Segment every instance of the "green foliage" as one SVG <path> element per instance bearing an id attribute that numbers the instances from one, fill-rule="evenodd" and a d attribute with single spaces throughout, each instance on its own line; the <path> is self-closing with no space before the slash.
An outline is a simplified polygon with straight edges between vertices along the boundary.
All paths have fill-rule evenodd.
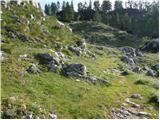
<path id="1" fill-rule="evenodd" d="M 102 12 L 106 13 L 110 11 L 112 8 L 112 3 L 108 0 L 104 0 L 102 3 L 101 7 L 102 11 Z"/>
<path id="2" fill-rule="evenodd" d="M 143 74 L 130 74 L 126 76 L 117 75 L 109 69 L 118 68 L 119 65 L 123 66 L 124 64 L 120 61 L 119 56 L 121 55 L 116 48 L 105 47 L 102 49 L 98 49 L 92 45 L 87 43 L 87 49 L 96 54 L 96 59 L 93 59 L 84 55 L 80 56 L 76 56 L 70 51 L 66 47 L 82 41 L 82 37 L 80 35 L 83 35 L 94 38 L 93 41 L 103 45 L 105 43 L 122 46 L 125 45 L 136 46 L 139 42 L 135 42 L 136 37 L 127 33 L 100 23 L 92 22 L 80 22 L 72 25 L 73 28 L 79 35 L 72 33 L 66 28 L 57 27 L 58 25 L 57 20 L 54 16 L 45 17 L 45 21 L 41 22 L 42 14 L 36 8 L 28 4 L 25 8 L 21 6 L 11 6 L 10 11 L 2 7 L 2 38 L 5 40 L 1 47 L 5 54 L 5 58 L 1 64 L 1 98 L 2 104 L 1 103 L 2 115 L 7 115 L 3 113 L 5 112 L 9 113 L 9 118 L 19 118 L 23 115 L 20 111 L 23 105 L 26 105 L 28 111 L 33 111 L 33 115 L 37 115 L 39 116 L 43 113 L 39 108 L 44 108 L 44 114 L 48 115 L 49 111 L 53 111 L 57 114 L 58 118 L 108 118 L 113 108 L 119 108 L 126 98 L 130 97 L 134 92 L 139 93 L 145 98 L 137 103 L 144 107 L 141 109 L 148 112 L 148 107 L 155 106 L 148 102 L 151 96 L 159 90 L 155 89 L 151 83 L 155 85 L 158 79 L 149 77 Z M 82 80 L 78 81 L 77 79 L 64 77 L 56 73 L 46 71 L 44 67 L 38 64 L 37 65 L 43 72 L 40 74 L 30 74 L 25 72 L 32 63 L 36 64 L 39 61 L 33 56 L 40 53 L 48 53 L 54 56 L 54 53 L 50 51 L 50 49 L 62 52 L 69 57 L 68 63 L 81 63 L 87 65 L 88 74 L 92 76 L 97 76 L 108 81 L 112 84 L 109 86 L 104 86 L 100 84 L 94 84 Z M 23 42 L 18 39 L 14 39 L 8 36 L 5 27 L 12 29 L 32 38 L 29 42 Z M 146 62 L 149 63 L 149 61 L 153 62 L 157 61 L 157 54 L 145 55 Z M 150 85 L 136 85 L 135 80 L 143 80 L 141 79 L 151 82 Z M 15 20 L 11 17 L 13 13 L 18 16 L 21 22 L 17 24 Z M 19 59 L 19 55 L 28 54 L 28 60 L 23 60 Z M 154 109 L 150 112 L 154 115 L 157 114 L 157 116 L 152 116 L 152 118 L 158 118 L 158 109 Z M 34 14 L 35 20 L 31 22 L 30 15 Z M 30 20 L 30 25 L 25 25 L 25 20 Z M 27 26 L 29 31 L 23 31 Z M 14 98 L 18 98 L 14 102 Z M 39 21 L 42 24 L 38 24 Z"/>
<path id="3" fill-rule="evenodd" d="M 123 2 L 119 0 L 116 0 L 114 5 L 114 9 L 117 10 L 122 10 L 123 8 L 122 2 L 123 4 Z"/>
<path id="4" fill-rule="evenodd" d="M 119 30 L 109 26 L 102 23 L 92 22 L 74 22 L 76 23 L 72 23 L 69 25 L 73 28 L 73 32 L 74 31 L 80 35 L 81 35 L 86 38 L 90 40 L 88 41 L 93 44 L 103 45 L 118 46 L 118 47 L 127 46 L 136 47 L 136 48 L 140 47 L 141 44 L 144 44 L 144 41 L 140 40 L 138 37 L 127 33 L 127 32 Z"/>
<path id="5" fill-rule="evenodd" d="M 101 20 L 101 16 L 97 10 L 94 15 L 94 16 L 93 20 L 97 22 L 100 22 Z"/>

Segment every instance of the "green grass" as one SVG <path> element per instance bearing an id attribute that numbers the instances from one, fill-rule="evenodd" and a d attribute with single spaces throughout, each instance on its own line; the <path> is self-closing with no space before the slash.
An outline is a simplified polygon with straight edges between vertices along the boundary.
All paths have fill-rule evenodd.
<path id="1" fill-rule="evenodd" d="M 92 44 L 96 44 L 101 45 L 121 47 L 125 46 L 129 46 L 137 48 L 144 43 L 144 40 L 143 40 L 138 37 L 128 33 L 124 31 L 120 31 L 119 29 L 113 28 L 107 25 L 100 23 L 93 22 L 87 21 L 89 22 L 74 22 L 69 25 L 73 28 L 73 30 L 74 32 L 84 37 L 87 37 L 88 42 Z"/>
<path id="2" fill-rule="evenodd" d="M 91 58 L 87 58 L 83 56 L 79 57 L 73 55 L 71 60 L 68 62 L 73 63 L 82 63 L 86 65 L 89 72 L 89 74 L 99 76 L 110 81 L 112 85 L 108 86 L 103 86 L 97 83 L 96 85 L 83 81 L 78 82 L 74 79 L 64 77 L 55 73 L 49 72 L 45 72 L 39 75 L 32 74 L 28 74 L 28 73 L 24 76 L 20 76 L 20 72 L 22 71 L 22 67 L 26 68 L 30 65 L 28 64 L 38 62 L 33 58 L 28 61 L 17 61 L 19 55 L 25 52 L 31 56 L 38 53 L 49 52 L 47 49 L 34 48 L 30 48 L 26 46 L 21 47 L 22 51 L 18 51 L 16 47 L 14 49 L 12 46 L 12 55 L 9 55 L 10 57 L 2 62 L 2 100 L 7 99 L 12 96 L 18 96 L 24 100 L 18 104 L 26 104 L 32 106 L 33 102 L 37 105 L 43 106 L 47 111 L 51 111 L 55 110 L 58 115 L 58 118 L 108 118 L 112 108 L 119 108 L 126 98 L 129 97 L 134 93 L 140 93 L 144 98 L 142 101 L 138 101 L 138 103 L 144 106 L 144 110 L 148 111 L 147 106 L 154 106 L 154 104 L 148 103 L 149 97 L 157 91 L 153 86 L 139 85 L 135 84 L 136 80 L 143 79 L 147 81 L 153 81 L 158 80 L 148 77 L 144 77 L 144 75 L 134 74 L 127 76 L 116 76 L 112 73 L 103 73 L 103 71 L 109 68 L 116 68 L 120 62 L 118 57 L 112 56 L 109 49 L 104 49 L 104 55 L 97 55 L 97 60 L 92 60 Z M 148 112 L 159 114 L 158 113 L 157 109 Z M 95 51 L 98 50 L 90 46 L 90 50 Z M 158 116 L 153 116 L 154 119 Z M 26 44 L 25 42 L 20 44 Z"/>
<path id="3" fill-rule="evenodd" d="M 32 111 L 38 112 L 38 106 L 44 108 L 46 115 L 50 111 L 55 111 L 59 119 L 60 118 L 109 118 L 112 108 L 120 108 L 125 99 L 129 97 L 134 93 L 139 93 L 145 98 L 136 102 L 143 106 L 141 110 L 150 112 L 157 115 L 153 115 L 152 118 L 158 118 L 158 110 L 155 106 L 156 104 L 153 102 L 148 102 L 154 94 L 158 93 L 158 89 L 153 86 L 158 84 L 158 79 L 146 76 L 143 73 L 141 74 L 130 73 L 132 74 L 125 76 L 118 75 L 110 70 L 125 65 L 125 64 L 121 62 L 119 57 L 121 54 L 114 48 L 105 48 L 102 50 L 97 49 L 90 44 L 87 44 L 87 48 L 92 52 L 96 54 L 96 59 L 94 60 L 83 55 L 79 57 L 67 50 L 65 47 L 82 40 L 82 38 L 68 31 L 66 28 L 62 29 L 52 29 L 53 26 L 57 25 L 55 17 L 49 17 L 41 26 L 34 24 L 38 21 L 40 17 L 36 10 L 31 6 L 25 9 L 18 7 L 12 7 L 10 12 L 2 8 L 3 12 L 2 17 L 6 23 L 2 23 L 2 27 L 7 26 L 14 30 L 18 30 L 20 32 L 33 38 L 33 41 L 27 42 L 22 42 L 19 40 L 14 40 L 8 37 L 7 34 L 4 34 L 5 30 L 2 28 L 2 37 L 5 41 L 1 48 L 5 53 L 5 58 L 2 62 L 1 67 L 1 84 L 2 88 L 1 90 L 2 106 L 3 110 L 9 108 L 13 111 L 15 118 L 19 118 L 14 111 L 24 104 Z M 54 56 L 54 55 L 49 49 L 57 50 L 55 46 L 59 43 L 63 46 L 62 50 L 65 55 L 69 55 L 71 58 L 67 63 L 81 63 L 85 64 L 90 75 L 95 75 L 101 78 L 108 80 L 112 85 L 106 86 L 99 84 L 93 84 L 82 80 L 78 82 L 73 78 L 68 78 L 60 75 L 56 73 L 50 72 L 45 71 L 38 75 L 34 74 L 25 73 L 27 68 L 29 67 L 31 63 L 37 63 L 38 61 L 34 56 L 39 53 L 49 53 Z M 16 26 L 10 16 L 14 10 L 17 15 L 21 16 L 25 15 L 24 19 L 28 18 L 28 15 L 32 14 L 36 15 L 36 21 L 32 23 L 30 27 L 31 31 L 25 33 L 22 28 L 27 26 L 21 25 Z M 96 26 L 91 26 L 88 31 L 93 30 L 93 32 L 97 31 L 104 32 L 108 30 L 109 34 L 117 30 L 112 28 L 108 26 L 93 24 Z M 150 55 L 146 54 L 145 57 L 148 62 L 154 62 L 158 60 L 156 54 Z M 19 60 L 19 55 L 24 54 L 29 54 L 29 60 Z M 18 96 L 19 99 L 15 102 L 11 101 L 10 98 L 14 96 Z M 147 81 L 146 84 L 135 84 L 138 80 Z M 50 34 L 46 34 L 41 31 L 42 27 L 47 29 Z M 148 109 L 148 107 L 155 107 L 153 110 Z M 35 40 L 36 37 L 40 38 L 40 41 Z M 79 29 L 83 30 L 86 24 Z M 38 65 L 41 69 L 43 66 Z M 8 105 L 11 104 L 11 109 Z M 45 44 L 48 47 L 44 47 Z"/>

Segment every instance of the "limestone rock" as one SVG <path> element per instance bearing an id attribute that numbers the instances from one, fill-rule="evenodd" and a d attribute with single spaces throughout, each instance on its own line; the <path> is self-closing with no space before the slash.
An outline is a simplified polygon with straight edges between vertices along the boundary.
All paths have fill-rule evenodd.
<path id="1" fill-rule="evenodd" d="M 62 72 L 64 75 L 71 76 L 76 76 L 74 77 L 81 75 L 85 75 L 87 70 L 85 65 L 81 64 L 68 64 L 70 65 L 66 65 L 63 69 Z"/>
<path id="2" fill-rule="evenodd" d="M 26 70 L 30 73 L 38 73 L 36 74 L 40 73 L 41 73 L 41 72 L 38 67 L 34 64 L 30 65 L 32 66 L 28 66 L 30 67 Z"/>
<path id="3" fill-rule="evenodd" d="M 148 69 L 147 73 L 146 74 L 147 76 L 151 76 L 154 77 L 154 71 L 152 69 Z"/>
<path id="4" fill-rule="evenodd" d="M 123 61 L 131 65 L 134 65 L 135 63 L 133 59 L 134 58 L 131 58 L 127 56 L 124 56 L 120 59 Z"/>

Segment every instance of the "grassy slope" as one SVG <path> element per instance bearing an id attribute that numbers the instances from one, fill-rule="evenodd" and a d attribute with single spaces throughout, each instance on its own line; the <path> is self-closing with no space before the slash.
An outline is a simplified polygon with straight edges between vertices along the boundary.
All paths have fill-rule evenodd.
<path id="1" fill-rule="evenodd" d="M 78 57 L 71 53 L 70 54 L 71 58 L 70 63 L 84 63 L 87 67 L 91 75 L 96 75 L 106 79 L 110 81 L 112 85 L 110 86 L 103 86 L 98 84 L 94 85 L 83 81 L 78 82 L 73 79 L 64 77 L 58 74 L 51 72 L 45 72 L 39 75 L 26 73 L 24 76 L 22 75 L 23 69 L 27 69 L 30 64 L 38 62 L 33 56 L 37 53 L 43 53 L 47 52 L 53 54 L 47 49 L 50 48 L 55 49 L 53 43 L 56 37 L 61 43 L 63 40 L 63 45 L 70 44 L 76 40 L 80 38 L 65 29 L 55 30 L 51 31 L 51 24 L 55 24 L 54 19 L 48 18 L 44 26 L 50 31 L 49 35 L 38 32 L 41 26 L 37 25 L 34 27 L 30 26 L 35 33 L 33 34 L 32 32 L 24 33 L 34 37 L 43 37 L 42 42 L 48 46 L 48 48 L 46 48 L 40 43 L 36 41 L 26 42 L 25 43 L 18 40 L 15 41 L 2 34 L 2 36 L 5 40 L 5 42 L 2 46 L 2 50 L 5 52 L 6 58 L 2 63 L 2 103 L 8 101 L 9 97 L 14 96 L 19 96 L 20 99 L 16 102 L 10 103 L 14 106 L 18 106 L 22 104 L 25 104 L 31 107 L 32 110 L 34 105 L 44 107 L 47 111 L 51 111 L 55 110 L 59 118 L 108 118 L 111 111 L 113 107 L 117 108 L 120 107 L 126 97 L 130 97 L 133 93 L 137 92 L 141 94 L 144 98 L 143 100 L 139 101 L 142 106 L 144 106 L 143 110 L 148 111 L 157 115 L 151 117 L 157 118 L 158 113 L 158 109 L 149 110 L 147 107 L 156 105 L 148 103 L 149 98 L 158 91 L 150 83 L 158 81 L 155 78 L 147 77 L 143 74 L 132 74 L 128 76 L 116 76 L 115 73 L 111 72 L 104 73 L 105 70 L 111 68 L 116 68 L 119 64 L 123 65 L 118 57 L 119 53 L 116 56 L 112 54 L 112 51 L 116 51 L 116 49 L 110 48 L 106 48 L 102 51 L 97 49 L 93 47 L 88 44 L 88 48 L 93 52 L 98 52 L 103 55 L 96 54 L 97 58 L 96 60 L 84 57 L 85 56 Z M 20 29 L 21 25 L 14 28 L 12 20 L 5 23 L 4 25 L 2 22 L 2 26 L 9 26 L 13 29 L 18 29 L 23 33 L 22 29 Z M 28 54 L 31 58 L 27 61 L 18 61 L 19 55 Z M 4 21 L 8 20 L 10 15 L 11 15 L 10 11 L 5 11 L 4 9 L 2 16 Z M 19 6 L 12 9 L 20 16 L 20 11 L 24 14 L 28 13 L 29 9 L 27 9 L 24 13 Z M 148 81 L 150 82 L 146 85 L 136 85 L 135 82 L 140 79 Z M 2 105 L 3 108 L 7 106 Z"/>
<path id="2" fill-rule="evenodd" d="M 102 23 L 98 23 L 89 21 L 87 22 L 74 22 L 69 25 L 74 29 L 72 30 L 79 34 L 88 38 L 89 43 L 101 45 L 121 47 L 123 46 L 127 46 L 136 47 L 136 48 L 143 44 L 144 41 L 140 40 L 140 38 L 131 34 L 128 33 L 124 31 L 120 31 L 119 29 L 115 29 L 115 28 L 109 26 Z"/>

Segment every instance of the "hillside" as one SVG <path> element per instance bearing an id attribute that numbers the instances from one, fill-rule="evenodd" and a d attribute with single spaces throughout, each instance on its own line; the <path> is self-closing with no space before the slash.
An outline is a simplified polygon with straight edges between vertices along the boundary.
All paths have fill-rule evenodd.
<path id="1" fill-rule="evenodd" d="M 118 29 L 111 27 L 102 23 L 92 22 L 74 22 L 70 24 L 70 25 L 75 33 L 79 34 L 86 38 L 88 42 L 92 44 L 112 46 L 118 47 L 127 46 L 135 47 L 137 48 L 144 44 L 144 41 L 143 41 L 138 37 L 128 33 L 126 31 L 122 31 Z"/>
<path id="2" fill-rule="evenodd" d="M 136 44 L 142 45 L 140 41 L 133 41 L 139 38 L 130 34 L 102 24 L 83 23 L 82 27 L 72 24 L 73 32 L 67 25 L 62 23 L 54 17 L 43 16 L 42 11 L 27 3 L 20 5 L 13 4 L 6 8 L 2 5 L 1 34 L 1 87 L 1 118 L 16 118 L 27 119 L 36 118 L 34 119 L 57 118 L 107 118 L 158 118 L 158 102 L 158 69 L 154 66 L 158 64 L 158 53 L 148 53 L 144 52 L 142 56 L 133 48 L 127 48 L 133 52 L 137 55 L 130 58 L 135 61 L 134 65 L 122 59 L 127 53 L 114 46 L 126 47 L 123 46 L 136 46 Z M 83 38 L 84 34 L 93 37 L 86 44 Z M 135 70 L 137 66 L 142 70 Z M 152 69 L 153 74 L 147 72 Z M 104 44 L 105 43 L 110 46 L 105 47 Z M 80 35 L 74 33 L 76 30 Z M 96 34 L 98 39 L 94 39 Z M 121 114 L 118 110 L 122 110 Z M 125 115 L 127 110 L 128 114 Z M 86 26 L 90 24 L 89 27 Z"/>

